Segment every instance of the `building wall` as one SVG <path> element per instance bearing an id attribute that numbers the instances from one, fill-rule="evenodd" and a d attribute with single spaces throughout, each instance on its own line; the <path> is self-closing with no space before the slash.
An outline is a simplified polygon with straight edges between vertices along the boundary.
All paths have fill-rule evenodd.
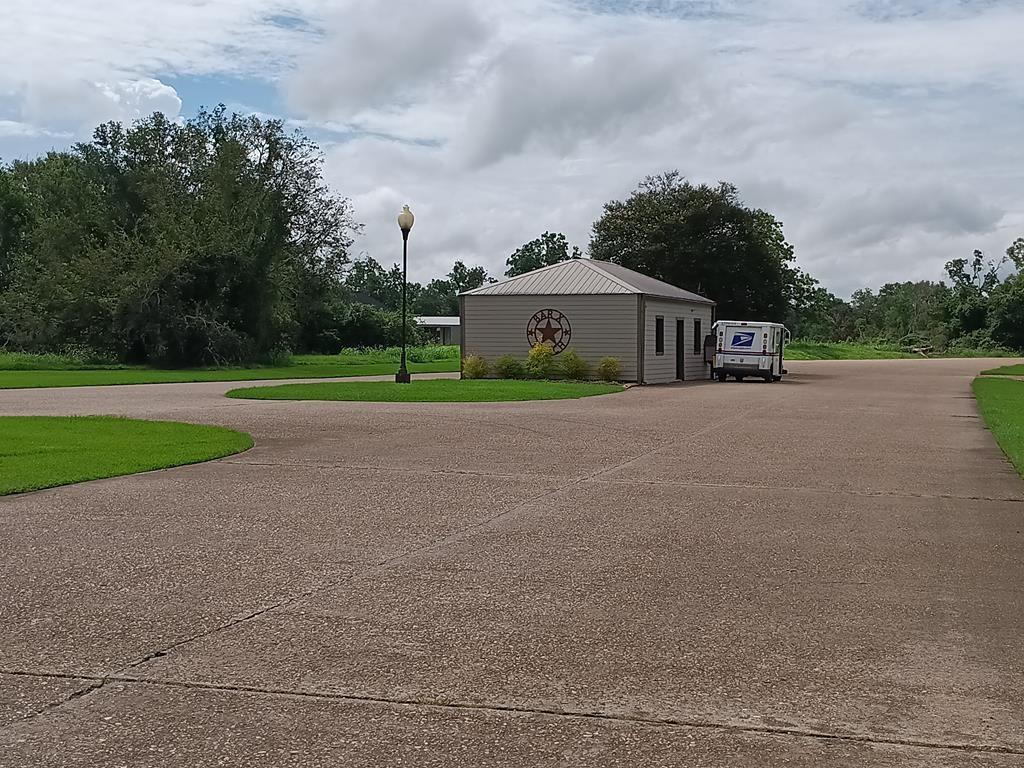
<path id="1" fill-rule="evenodd" d="M 524 360 L 531 347 L 527 339 L 527 325 L 534 314 L 545 309 L 558 310 L 568 318 L 571 328 L 570 348 L 574 349 L 586 360 L 595 366 L 602 357 L 613 356 L 622 362 L 624 381 L 635 381 L 637 374 L 638 297 L 634 295 L 504 296 L 463 296 L 462 348 L 463 356 L 480 355 L 492 364 L 500 355 L 511 354 Z"/>
<path id="2" fill-rule="evenodd" d="M 683 320 L 684 375 L 687 381 L 709 378 L 710 369 L 703 361 L 703 337 L 710 332 L 712 321 L 712 307 L 708 305 L 648 298 L 645 302 L 645 342 L 644 383 L 664 383 L 677 380 L 676 354 L 677 344 L 677 320 Z M 664 355 L 656 355 L 656 318 L 661 315 L 665 322 Z M 698 318 L 701 322 L 700 351 L 694 352 L 694 322 Z"/>

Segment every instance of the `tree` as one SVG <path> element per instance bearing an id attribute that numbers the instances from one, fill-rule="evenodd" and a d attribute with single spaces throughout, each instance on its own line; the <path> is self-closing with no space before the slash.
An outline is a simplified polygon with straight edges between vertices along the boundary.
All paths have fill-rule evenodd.
<path id="1" fill-rule="evenodd" d="M 390 269 L 386 269 L 370 256 L 352 263 L 345 280 L 345 285 L 357 301 L 394 311 L 400 311 L 402 304 L 402 288 L 403 274 L 401 269 L 397 264 L 393 264 Z M 413 283 L 407 289 L 407 299 L 415 299 L 420 290 L 419 284 Z"/>
<path id="2" fill-rule="evenodd" d="M 459 314 L 459 304 L 458 295 L 465 291 L 472 290 L 495 280 L 487 275 L 485 268 L 480 266 L 469 268 L 461 261 L 456 261 L 445 279 L 434 279 L 418 292 L 414 310 L 418 315 L 439 316 L 455 316 Z"/>
<path id="3" fill-rule="evenodd" d="M 23 234 L 28 225 L 28 202 L 13 175 L 8 169 L 0 165 L 0 291 L 2 291 L 8 278 L 12 258 L 20 245 Z"/>
<path id="4" fill-rule="evenodd" d="M 608 260 L 717 300 L 719 317 L 751 317 L 779 321 L 786 319 L 789 283 L 796 276 L 789 266 L 794 251 L 784 237 L 781 223 L 768 212 L 743 207 L 735 187 L 729 184 L 694 186 L 674 171 L 646 178 L 627 200 L 606 203 L 602 217 L 594 224 L 590 250 L 594 259 Z"/>
<path id="5" fill-rule="evenodd" d="M 512 277 L 547 266 L 571 259 L 581 258 L 582 254 L 579 248 L 575 246 L 570 247 L 564 234 L 558 233 L 545 232 L 540 237 L 525 244 L 519 248 L 508 258 L 506 263 L 507 269 L 505 273 L 506 277 Z"/>
<path id="6" fill-rule="evenodd" d="M 15 246 L 10 277 L 0 299 L 0 334 L 31 351 L 54 351 L 73 345 L 110 357 L 172 365 L 188 365 L 268 360 L 287 352 L 299 335 L 301 290 L 326 290 L 339 281 L 357 225 L 351 219 L 348 202 L 329 191 L 322 178 L 322 157 L 316 145 L 300 134 L 285 132 L 283 122 L 229 114 L 222 106 L 179 125 L 158 113 L 127 128 L 116 122 L 98 127 L 92 141 L 29 163 L 14 163 L 7 171 L 26 193 L 30 226 Z"/>
<path id="7" fill-rule="evenodd" d="M 792 269 L 789 278 L 786 282 L 787 290 L 786 298 L 788 310 L 785 322 L 794 337 L 798 338 L 821 341 L 837 341 L 849 338 L 853 332 L 852 312 L 849 304 L 828 291 L 813 277 L 799 269 Z"/>
<path id="8" fill-rule="evenodd" d="M 948 262 L 945 268 L 952 285 L 950 300 L 950 337 L 955 338 L 979 332 L 986 327 L 988 320 L 988 306 L 991 293 L 1000 284 L 999 271 L 1005 262 L 986 261 L 982 251 L 975 250 L 970 260 L 961 258 Z"/>
<path id="9" fill-rule="evenodd" d="M 1015 350 L 1024 350 L 1024 270 L 1010 277 L 993 291 L 989 315 L 988 336 L 997 344 Z"/>
<path id="10" fill-rule="evenodd" d="M 452 270 L 447 276 L 456 295 L 483 286 L 486 282 L 496 282 L 487 275 L 485 268 L 480 266 L 469 268 L 461 261 L 455 261 Z"/>
<path id="11" fill-rule="evenodd" d="M 1024 238 L 1019 238 L 1007 249 L 1006 256 L 1009 261 L 1014 264 L 1017 272 L 1024 272 Z"/>

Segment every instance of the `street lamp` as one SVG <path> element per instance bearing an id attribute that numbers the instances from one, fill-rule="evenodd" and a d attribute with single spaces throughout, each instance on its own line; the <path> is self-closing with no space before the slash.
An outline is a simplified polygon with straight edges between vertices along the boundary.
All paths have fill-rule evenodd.
<path id="1" fill-rule="evenodd" d="M 402 350 L 400 367 L 396 377 L 396 383 L 411 383 L 411 377 L 407 369 L 407 268 L 407 254 L 408 236 L 414 224 L 415 218 L 408 205 L 404 205 L 402 211 L 398 216 L 398 224 L 401 230 L 403 238 L 403 273 L 402 296 Z"/>

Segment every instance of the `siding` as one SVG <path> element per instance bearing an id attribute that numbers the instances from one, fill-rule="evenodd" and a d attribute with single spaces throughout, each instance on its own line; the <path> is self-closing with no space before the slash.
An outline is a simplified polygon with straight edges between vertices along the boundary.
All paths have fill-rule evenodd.
<path id="1" fill-rule="evenodd" d="M 709 378 L 710 369 L 703 361 L 703 347 L 701 338 L 701 350 L 695 354 L 693 350 L 694 319 L 701 319 L 701 336 L 710 332 L 712 309 L 710 305 L 678 301 L 667 301 L 650 298 L 646 299 L 645 323 L 645 345 L 644 384 L 664 383 L 677 380 L 676 371 L 676 351 L 677 347 L 676 320 L 684 320 L 684 335 L 682 341 L 684 352 L 684 373 L 687 381 Z M 656 356 L 656 319 L 659 315 L 665 318 L 664 340 L 664 355 Z"/>
<path id="2" fill-rule="evenodd" d="M 480 355 L 490 362 L 507 353 L 525 360 L 530 347 L 526 334 L 528 322 L 535 313 L 544 309 L 557 309 L 568 318 L 572 331 L 569 346 L 594 366 L 604 356 L 617 357 L 622 363 L 624 381 L 635 381 L 637 374 L 637 335 L 638 297 L 634 295 L 557 295 L 537 296 L 463 295 L 463 356 Z"/>

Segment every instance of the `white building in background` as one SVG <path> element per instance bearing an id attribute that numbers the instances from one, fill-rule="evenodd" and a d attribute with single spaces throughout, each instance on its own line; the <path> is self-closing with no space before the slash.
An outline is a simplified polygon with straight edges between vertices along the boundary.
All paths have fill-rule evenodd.
<path id="1" fill-rule="evenodd" d="M 462 356 L 477 355 L 492 363 L 506 353 L 524 359 L 534 343 L 550 343 L 558 355 L 571 347 L 593 365 L 608 355 L 620 359 L 624 380 L 650 384 L 684 380 L 708 379 L 711 371 L 704 358 L 704 338 L 712 329 L 715 301 L 609 262 L 576 258 L 460 294 Z"/>
<path id="2" fill-rule="evenodd" d="M 459 345 L 461 341 L 461 331 L 460 318 L 456 316 L 424 316 L 415 318 L 417 325 L 433 333 L 436 342 L 443 345 Z"/>

